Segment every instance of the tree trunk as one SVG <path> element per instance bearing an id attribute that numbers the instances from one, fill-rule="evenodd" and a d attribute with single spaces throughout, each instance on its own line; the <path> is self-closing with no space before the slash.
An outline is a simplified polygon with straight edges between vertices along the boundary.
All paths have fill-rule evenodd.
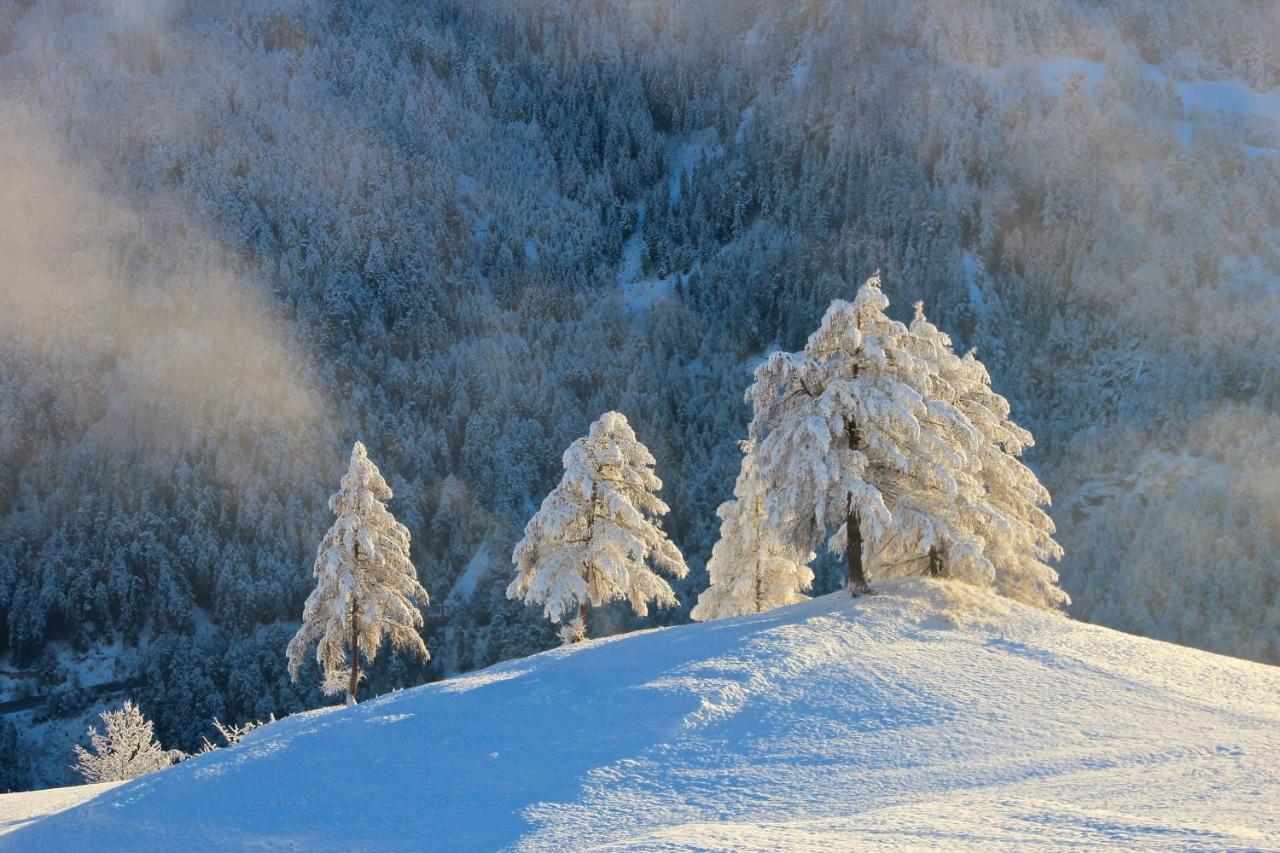
<path id="1" fill-rule="evenodd" d="M 869 592 L 870 588 L 865 575 L 863 563 L 863 541 L 860 528 L 860 518 L 858 513 L 852 509 L 852 500 L 850 506 L 846 520 L 846 530 L 847 536 L 846 551 L 848 570 L 848 585 L 851 595 L 855 597 Z"/>
<path id="2" fill-rule="evenodd" d="M 597 483 L 593 480 L 591 484 L 590 499 L 590 513 L 587 528 L 587 542 L 590 543 L 594 535 L 594 526 L 596 518 Z M 573 642 L 579 642 L 587 639 L 586 628 L 587 605 L 586 600 L 579 601 L 578 618 L 582 627 L 582 632 Z M 591 575 L 594 570 L 594 566 L 588 562 L 584 561 L 583 568 L 583 578 L 587 585 L 586 595 L 590 595 L 590 581 Z"/>
<path id="3" fill-rule="evenodd" d="M 937 546 L 932 546 L 929 550 L 928 554 L 929 564 L 928 571 L 930 577 L 939 578 L 944 577 L 944 567 L 941 553 Z"/>
<path id="4" fill-rule="evenodd" d="M 848 585 L 850 594 L 854 597 L 870 592 L 863 564 L 863 541 L 860 526 L 860 516 L 853 506 L 852 494 L 847 499 L 846 532 L 847 537 L 846 550 L 848 569 Z M 860 434 L 856 424 L 850 421 L 846 426 L 849 450 L 858 450 L 860 443 Z"/>
<path id="5" fill-rule="evenodd" d="M 754 598 L 755 612 L 759 613 L 763 611 L 762 602 L 762 588 L 760 572 L 760 568 L 761 526 L 759 521 L 760 507 L 760 500 L 757 496 L 756 511 L 756 517 L 755 532 L 756 536 L 755 545 L 755 551 L 756 555 L 754 577 Z"/>
<path id="6" fill-rule="evenodd" d="M 350 646 L 351 662 L 350 677 L 347 692 L 346 705 L 351 706 L 357 703 L 356 695 L 359 678 L 359 639 L 357 617 L 357 600 L 353 595 L 352 600 L 350 619 Z"/>
<path id="7" fill-rule="evenodd" d="M 357 617 L 358 611 L 357 597 L 353 594 L 351 600 L 349 649 L 351 657 L 351 665 L 346 702 L 348 706 L 355 705 L 357 701 L 356 695 L 359 677 L 359 638 Z M 359 572 L 359 546 L 358 541 L 353 544 L 353 576 Z"/>

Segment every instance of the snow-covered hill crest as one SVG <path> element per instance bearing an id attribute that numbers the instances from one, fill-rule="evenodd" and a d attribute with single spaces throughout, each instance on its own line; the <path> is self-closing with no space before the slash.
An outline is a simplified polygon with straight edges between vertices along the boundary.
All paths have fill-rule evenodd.
<path id="1" fill-rule="evenodd" d="M 777 848 L 910 848 L 934 844 L 987 849 L 1075 843 L 1159 848 L 1280 846 L 1280 673 L 1278 669 L 1129 636 L 1031 609 L 962 586 L 916 579 L 887 586 L 880 595 L 854 602 L 839 594 L 751 617 L 644 632 L 560 649 L 347 708 L 300 714 L 251 733 L 243 743 L 115 788 L 84 805 L 0 837 L 2 849 L 390 849 Z"/>

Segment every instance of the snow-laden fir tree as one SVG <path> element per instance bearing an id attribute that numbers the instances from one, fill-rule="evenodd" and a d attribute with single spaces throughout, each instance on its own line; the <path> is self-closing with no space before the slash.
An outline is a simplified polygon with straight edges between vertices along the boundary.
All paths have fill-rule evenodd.
<path id="1" fill-rule="evenodd" d="M 395 520 L 384 504 L 393 494 L 375 465 L 368 458 L 363 443 L 356 442 L 338 492 L 329 498 L 329 508 L 338 516 L 319 547 L 313 571 L 318 583 L 305 603 L 302 625 L 289 644 L 287 654 L 290 675 L 296 680 L 307 649 L 317 643 L 316 658 L 324 673 L 324 688 L 327 693 L 346 691 L 347 704 L 355 704 L 360 675 L 360 656 L 372 665 L 385 635 L 392 648 L 408 649 L 427 661 L 430 655 L 418 631 L 424 622 L 417 605 L 427 606 L 428 597 L 410 560 L 410 536 L 406 527 Z"/>
<path id="2" fill-rule="evenodd" d="M 716 510 L 721 520 L 720 537 L 714 546 L 708 563 L 709 585 L 700 595 L 690 615 L 695 621 L 706 621 L 759 612 L 795 603 L 805 598 L 814 576 L 809 564 L 816 555 L 811 551 L 796 553 L 776 537 L 770 528 L 750 442 L 743 442 L 744 457 L 732 498 Z"/>
<path id="3" fill-rule="evenodd" d="M 90 749 L 77 744 L 74 749 L 77 760 L 75 768 L 87 783 L 123 781 L 168 767 L 178 759 L 180 753 L 165 750 L 154 738 L 153 725 L 130 700 L 126 700 L 122 708 L 116 711 L 104 711 L 100 715 L 105 732 L 100 733 L 95 726 L 89 726 Z"/>
<path id="4" fill-rule="evenodd" d="M 881 292 L 878 275 L 865 282 L 851 302 L 835 300 L 801 352 L 775 352 L 757 371 L 745 398 L 754 408 L 749 430 L 770 528 L 792 552 L 807 552 L 829 532 L 828 549 L 846 555 L 849 591 L 856 596 L 868 590 L 868 562 L 892 547 L 915 555 L 941 545 L 954 563 L 973 575 L 992 575 L 977 538 L 957 523 L 961 502 L 978 500 L 980 485 L 971 474 L 977 467 L 975 430 L 954 406 L 930 394 L 932 365 L 909 350 L 907 328 L 884 314 L 888 302 Z"/>
<path id="5" fill-rule="evenodd" d="M 994 570 L 994 585 L 1001 594 L 1040 607 L 1058 607 L 1070 601 L 1057 584 L 1058 574 L 1044 561 L 1061 557 L 1063 551 L 1054 539 L 1055 524 L 1042 508 L 1050 503 L 1050 495 L 1031 470 L 1018 457 L 1034 443 L 1031 433 L 1011 421 L 1011 408 L 1007 400 L 992 388 L 989 373 L 972 351 L 961 357 L 955 354 L 950 337 L 928 320 L 919 301 L 910 328 L 912 351 L 932 364 L 932 393 L 955 406 L 975 429 L 980 441 L 975 445 L 979 467 L 976 475 L 983 489 L 981 502 L 966 508 L 960 519 L 982 543 L 982 551 Z M 925 554 L 931 575 L 952 573 L 947 554 L 938 547 Z"/>
<path id="6" fill-rule="evenodd" d="M 507 589 L 507 597 L 543 606 L 544 614 L 554 623 L 562 624 L 561 637 L 566 643 L 585 638 L 586 606 L 597 606 L 613 600 L 626 600 L 639 615 L 645 616 L 651 603 L 667 607 L 678 603 L 669 585 L 654 569 L 678 578 L 688 573 L 683 557 L 656 522 L 670 510 L 656 495 L 663 485 L 652 469 L 656 461 L 621 413 L 610 411 L 593 423 L 587 436 L 575 440 L 563 455 L 564 474 L 559 484 L 545 498 L 512 553 L 517 575 Z"/>

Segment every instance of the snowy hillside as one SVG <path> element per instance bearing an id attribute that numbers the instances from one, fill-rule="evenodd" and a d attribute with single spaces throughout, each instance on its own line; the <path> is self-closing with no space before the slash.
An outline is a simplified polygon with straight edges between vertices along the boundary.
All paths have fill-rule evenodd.
<path id="1" fill-rule="evenodd" d="M 350 850 L 415 846 L 437 849 L 728 848 L 916 848 L 932 844 L 985 849 L 1077 844 L 1159 848 L 1277 847 L 1280 833 L 1280 670 L 1130 636 L 1036 611 L 953 584 L 912 579 L 856 603 L 839 594 L 753 617 L 652 631 L 556 650 L 344 709 L 306 712 L 254 732 L 241 744 L 108 791 L 89 803 L 0 837 L 0 849 L 224 849 L 230 846 Z"/>

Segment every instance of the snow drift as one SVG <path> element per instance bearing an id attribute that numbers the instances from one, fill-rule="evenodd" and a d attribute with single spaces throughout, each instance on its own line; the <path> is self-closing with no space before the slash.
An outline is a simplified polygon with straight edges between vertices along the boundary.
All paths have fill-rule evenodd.
<path id="1" fill-rule="evenodd" d="M 938 844 L 985 849 L 1077 844 L 1159 848 L 1280 846 L 1280 674 L 1278 669 L 1130 636 L 1028 608 L 957 584 L 916 579 L 887 585 L 880 595 L 855 601 L 838 594 L 755 616 L 632 634 L 552 651 L 361 704 L 297 715 L 251 733 L 242 743 L 107 791 L 85 805 L 48 817 L 0 838 L 1 849 L 222 849 L 236 847 L 360 850 L 393 849 L 771 848 L 908 848 Z"/>

